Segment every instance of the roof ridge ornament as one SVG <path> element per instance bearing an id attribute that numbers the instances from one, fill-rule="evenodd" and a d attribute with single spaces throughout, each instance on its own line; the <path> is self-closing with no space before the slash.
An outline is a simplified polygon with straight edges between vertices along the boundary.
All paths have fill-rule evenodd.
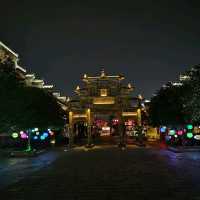
<path id="1" fill-rule="evenodd" d="M 101 70 L 101 77 L 105 77 L 106 75 L 105 76 L 105 71 L 103 67 Z"/>

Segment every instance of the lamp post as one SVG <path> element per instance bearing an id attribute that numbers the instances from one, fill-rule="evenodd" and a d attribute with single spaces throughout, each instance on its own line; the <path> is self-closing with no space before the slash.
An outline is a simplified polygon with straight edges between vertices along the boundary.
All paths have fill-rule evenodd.
<path id="1" fill-rule="evenodd" d="M 31 143 L 31 134 L 32 130 L 29 129 L 27 130 L 28 134 L 28 140 L 27 147 L 26 151 L 31 151 L 32 150 Z"/>
<path id="2" fill-rule="evenodd" d="M 73 145 L 73 113 L 71 110 L 69 113 L 69 144 L 68 145 L 69 149 L 71 149 Z"/>
<path id="3" fill-rule="evenodd" d="M 88 135 L 87 140 L 87 147 L 90 147 L 88 148 L 92 147 L 91 136 L 91 110 L 89 107 L 86 112 L 87 112 L 87 125 L 88 123 L 87 132 L 87 137 Z"/>
<path id="4" fill-rule="evenodd" d="M 66 138 L 70 137 L 68 136 L 67 123 L 67 119 L 66 115 L 63 116 L 64 124 L 64 134 Z M 66 143 L 68 143 L 66 145 L 68 146 L 69 141 L 70 140 L 66 139 Z"/>
<path id="5" fill-rule="evenodd" d="M 144 146 L 143 136 L 143 132 L 142 119 L 142 115 L 141 111 L 142 107 L 142 103 L 143 97 L 140 95 L 138 95 L 138 107 L 137 111 L 138 121 L 138 132 L 139 144 L 140 146 Z"/>
<path id="6" fill-rule="evenodd" d="M 122 101 L 121 96 L 118 101 L 120 113 L 119 118 L 119 133 L 120 139 L 119 137 L 120 142 L 119 140 L 119 145 L 117 145 L 121 148 L 122 148 L 126 147 L 125 140 L 124 135 L 125 137 L 124 122 L 122 115 L 123 111 L 122 106 Z"/>

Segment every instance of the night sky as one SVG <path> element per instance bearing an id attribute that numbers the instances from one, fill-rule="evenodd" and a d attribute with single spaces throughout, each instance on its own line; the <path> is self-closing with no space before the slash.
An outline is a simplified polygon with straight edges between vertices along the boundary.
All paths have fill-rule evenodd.
<path id="1" fill-rule="evenodd" d="M 190 66 L 199 63 L 200 53 L 200 5 L 196 1 L 186 0 L 164 0 L 156 1 L 151 0 L 129 1 L 103 1 L 88 1 L 84 0 L 80 1 L 58 0 L 53 3 L 49 0 L 32 1 L 28 0 L 24 1 L 17 0 L 1 2 L 0 21 L 1 25 L 0 30 L 0 40 L 20 55 L 20 65 L 32 72 L 34 72 L 49 83 L 56 85 L 56 88 L 66 95 L 71 95 L 77 84 L 80 84 L 80 76 L 85 73 L 92 75 L 98 73 L 103 66 L 106 72 L 112 74 L 123 73 L 126 77 L 128 82 L 133 83 L 137 89 L 135 93 L 141 93 L 148 99 L 163 84 L 170 80 L 175 80 L 179 74 Z"/>

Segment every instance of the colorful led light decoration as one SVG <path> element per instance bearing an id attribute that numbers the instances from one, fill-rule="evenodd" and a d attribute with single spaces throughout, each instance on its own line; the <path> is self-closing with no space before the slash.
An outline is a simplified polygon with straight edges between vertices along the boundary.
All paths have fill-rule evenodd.
<path id="1" fill-rule="evenodd" d="M 188 124 L 187 127 L 188 131 L 189 130 L 193 129 L 193 125 L 192 124 Z"/>
<path id="2" fill-rule="evenodd" d="M 14 138 L 18 138 L 19 134 L 15 132 L 13 133 L 12 134 L 13 139 Z"/>
<path id="3" fill-rule="evenodd" d="M 29 136 L 25 133 L 24 133 L 19 136 L 23 139 L 27 139 L 28 137 Z"/>
<path id="4" fill-rule="evenodd" d="M 192 138 L 193 137 L 193 133 L 189 132 L 187 134 L 187 138 Z"/>
<path id="5" fill-rule="evenodd" d="M 182 134 L 183 136 L 183 130 L 178 130 L 177 133 L 177 135 L 181 136 Z"/>
<path id="6" fill-rule="evenodd" d="M 41 135 L 40 138 L 41 140 L 45 140 L 45 136 Z"/>
<path id="7" fill-rule="evenodd" d="M 38 131 L 34 134 L 39 135 L 40 133 Z"/>
<path id="8" fill-rule="evenodd" d="M 169 135 L 175 135 L 176 131 L 175 133 L 175 130 L 171 129 L 169 132 Z"/>
<path id="9" fill-rule="evenodd" d="M 37 134 L 36 136 L 33 137 L 34 140 L 37 140 L 38 138 Z"/>
<path id="10" fill-rule="evenodd" d="M 50 144 L 51 142 L 51 144 L 55 144 L 55 140 L 51 140 Z"/>
<path id="11" fill-rule="evenodd" d="M 166 126 L 162 126 L 160 129 L 161 134 L 162 133 L 165 133 L 167 128 Z"/>
<path id="12" fill-rule="evenodd" d="M 193 137 L 197 140 L 200 140 L 200 135 L 196 135 Z"/>
<path id="13" fill-rule="evenodd" d="M 48 137 L 48 133 L 46 132 L 44 132 L 43 135 L 45 138 Z"/>

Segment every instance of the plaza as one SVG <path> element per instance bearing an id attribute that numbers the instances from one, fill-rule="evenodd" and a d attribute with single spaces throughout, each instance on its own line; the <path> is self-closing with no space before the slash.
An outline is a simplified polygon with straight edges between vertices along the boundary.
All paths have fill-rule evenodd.
<path id="1" fill-rule="evenodd" d="M 30 173 L 21 180 L 1 190 L 1 197 L 5 199 L 67 199 L 67 200 L 98 199 L 104 200 L 111 199 L 138 199 L 161 199 L 165 200 L 180 199 L 195 200 L 200 198 L 200 186 L 198 182 L 200 177 L 198 170 L 200 163 L 200 157 L 199 153 L 181 153 L 177 154 L 157 146 L 149 146 L 143 148 L 132 145 L 123 151 L 115 146 L 99 146 L 89 150 L 84 147 L 78 147 L 70 151 L 64 151 L 61 149 L 58 157 L 52 162 L 48 164 L 48 159 L 43 167 L 34 172 Z M 48 158 L 49 151 L 44 156 Z M 25 167 L 24 171 L 28 170 Z"/>

